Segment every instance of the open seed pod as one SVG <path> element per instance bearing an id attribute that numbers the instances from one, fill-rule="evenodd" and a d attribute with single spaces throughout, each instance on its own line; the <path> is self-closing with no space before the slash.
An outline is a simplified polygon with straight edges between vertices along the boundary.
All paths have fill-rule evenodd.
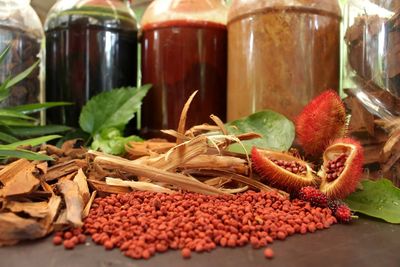
<path id="1" fill-rule="evenodd" d="M 262 150 L 254 147 L 252 150 L 252 159 L 254 170 L 265 180 L 272 186 L 292 192 L 297 191 L 302 187 L 314 185 L 318 183 L 318 178 L 313 170 L 308 163 L 287 153 L 278 152 L 269 150 Z"/>
<path id="2" fill-rule="evenodd" d="M 355 191 L 357 185 L 362 175 L 364 158 L 362 146 L 356 141 L 350 138 L 345 138 L 337 140 L 324 151 L 323 158 L 324 163 L 319 174 L 322 178 L 322 182 L 320 188 L 321 191 L 325 193 L 328 197 L 333 198 L 342 199 L 346 197 L 351 193 Z"/>

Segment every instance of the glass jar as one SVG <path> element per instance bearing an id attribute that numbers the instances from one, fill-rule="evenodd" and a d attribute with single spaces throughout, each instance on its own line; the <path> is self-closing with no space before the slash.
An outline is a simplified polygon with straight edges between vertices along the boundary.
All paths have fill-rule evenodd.
<path id="1" fill-rule="evenodd" d="M 348 134 L 360 141 L 364 147 L 365 163 L 370 178 L 379 178 L 384 177 L 392 180 L 400 188 L 400 162 L 398 158 L 398 144 L 395 138 L 389 139 L 392 131 L 396 134 L 395 128 L 400 126 L 396 122 L 400 117 L 400 0 L 348 0 L 344 8 L 344 18 L 343 27 L 345 34 L 342 50 L 343 54 L 343 89 L 347 96 L 346 103 L 351 115 Z M 392 145 L 384 146 L 389 140 Z M 381 127 L 391 125 L 395 126 L 386 128 Z"/>
<path id="2" fill-rule="evenodd" d="M 341 16 L 339 4 L 336 0 L 233 0 L 228 17 L 228 120 L 233 120 L 264 109 L 272 109 L 285 115 L 291 119 L 295 118 L 306 104 L 314 97 L 327 89 L 339 90 L 340 52 L 340 24 Z"/>
<path id="3" fill-rule="evenodd" d="M 143 16 L 141 40 L 142 48 L 142 84 L 151 83 L 153 86 L 143 103 L 142 131 L 145 137 L 155 137 L 160 135 L 159 129 L 177 129 L 182 109 L 186 101 L 194 91 L 199 90 L 189 110 L 186 127 L 189 127 L 211 121 L 209 117 L 212 113 L 219 116 L 222 120 L 226 120 L 226 84 L 227 62 L 227 38 L 226 21 L 227 9 L 223 0 L 200 1 L 196 0 L 156 0 L 149 7 Z"/>
<path id="4" fill-rule="evenodd" d="M 41 46 L 41 42 L 44 36 L 42 24 L 37 14 L 30 5 L 30 0 L 0 0 L 0 51 L 2 52 L 7 46 L 11 46 L 10 50 L 4 60 L 0 65 L 0 83 L 5 81 L 8 78 L 13 77 L 30 67 L 38 61 L 40 57 Z M 41 79 L 39 73 L 41 68 L 36 68 L 27 78 L 10 88 L 10 96 L 0 104 L 1 107 L 18 105 L 38 102 L 41 91 Z"/>
<path id="5" fill-rule="evenodd" d="M 73 102 L 75 105 L 52 110 L 47 113 L 47 122 L 77 126 L 81 107 L 93 96 L 104 91 L 126 86 L 135 86 L 137 82 L 137 24 L 135 16 L 130 6 L 129 2 L 121 0 L 61 0 L 56 3 L 50 11 L 45 23 L 46 43 L 46 95 L 47 101 L 62 101 Z"/>
<path id="6" fill-rule="evenodd" d="M 137 0 L 133 1 L 131 6 L 134 11 L 137 18 L 138 22 L 141 22 L 142 17 L 144 13 L 148 7 L 153 1 L 154 0 Z"/>

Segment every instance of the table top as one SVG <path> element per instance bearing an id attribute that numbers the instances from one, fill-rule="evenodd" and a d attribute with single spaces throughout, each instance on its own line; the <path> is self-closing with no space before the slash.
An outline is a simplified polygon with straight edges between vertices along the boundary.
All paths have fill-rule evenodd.
<path id="1" fill-rule="evenodd" d="M 400 267 L 400 225 L 393 225 L 372 219 L 361 218 L 349 225 L 335 225 L 328 229 L 304 235 L 295 234 L 284 241 L 275 241 L 271 246 L 275 254 L 275 258 L 271 260 L 265 259 L 263 255 L 263 249 L 253 249 L 249 246 L 238 248 L 219 248 L 209 253 L 192 253 L 192 258 L 188 260 L 183 260 L 178 251 L 171 251 L 161 254 L 157 254 L 148 260 L 135 260 L 125 257 L 119 250 L 107 251 L 102 247 L 89 242 L 85 245 L 78 246 L 73 251 L 67 251 L 61 246 L 54 246 L 51 242 L 51 237 L 36 241 L 27 242 L 11 247 L 0 248 L 0 267 L 20 267 L 24 266 L 35 267 L 124 267 L 128 266 L 139 267 L 154 267 L 158 266 L 169 267 L 180 267 L 215 266 L 222 267 L 229 266 L 238 267 L 257 266 L 311 267 L 315 266 L 332 267 L 358 266 L 367 267 L 371 266 Z"/>

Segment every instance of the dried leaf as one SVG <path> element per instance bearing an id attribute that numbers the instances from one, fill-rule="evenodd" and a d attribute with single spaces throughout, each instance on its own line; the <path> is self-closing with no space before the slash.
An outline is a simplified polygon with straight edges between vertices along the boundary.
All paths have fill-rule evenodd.
<path id="1" fill-rule="evenodd" d="M 67 221 L 77 228 L 83 225 L 82 218 L 82 213 L 84 206 L 83 200 L 80 194 L 78 185 L 72 181 L 66 180 L 58 183 L 58 188 L 63 195 L 66 204 L 67 212 Z"/>
<path id="2" fill-rule="evenodd" d="M 230 172 L 234 172 L 239 174 L 248 175 L 249 171 L 249 168 L 247 164 L 247 161 L 239 158 L 226 156 L 212 155 L 200 155 L 196 157 L 183 164 L 179 165 L 179 169 L 202 169 L 204 168 L 223 169 Z"/>
<path id="3" fill-rule="evenodd" d="M 177 132 L 183 135 L 185 134 L 186 122 L 188 110 L 189 110 L 191 103 L 198 92 L 199 91 L 195 91 L 189 98 L 185 104 L 181 113 L 180 120 L 178 126 Z M 176 140 L 177 145 L 181 144 L 184 140 L 180 139 L 182 138 L 177 138 L 177 142 Z"/>

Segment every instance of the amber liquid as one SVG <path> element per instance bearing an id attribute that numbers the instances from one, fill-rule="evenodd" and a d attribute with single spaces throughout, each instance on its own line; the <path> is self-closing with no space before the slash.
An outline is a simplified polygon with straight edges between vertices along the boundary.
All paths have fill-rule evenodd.
<path id="1" fill-rule="evenodd" d="M 137 82 L 137 31 L 117 30 L 89 24 L 86 18 L 72 22 L 66 27 L 59 27 L 46 32 L 46 101 L 65 101 L 74 103 L 75 105 L 57 109 L 53 109 L 47 113 L 47 123 L 65 124 L 72 126 L 78 126 L 79 115 L 82 107 L 91 97 L 104 91 L 126 86 L 135 86 Z"/>
<path id="2" fill-rule="evenodd" d="M 177 129 L 182 108 L 189 97 L 194 91 L 199 90 L 190 108 L 186 124 L 187 128 L 199 124 L 210 122 L 209 116 L 213 114 L 219 116 L 222 120 L 226 120 L 227 33 L 226 27 L 219 24 L 204 22 L 173 21 L 161 24 L 145 26 L 143 30 L 142 43 L 142 84 L 151 83 L 153 87 L 144 101 L 142 119 L 142 132 L 145 137 L 160 137 L 159 129 Z"/>

